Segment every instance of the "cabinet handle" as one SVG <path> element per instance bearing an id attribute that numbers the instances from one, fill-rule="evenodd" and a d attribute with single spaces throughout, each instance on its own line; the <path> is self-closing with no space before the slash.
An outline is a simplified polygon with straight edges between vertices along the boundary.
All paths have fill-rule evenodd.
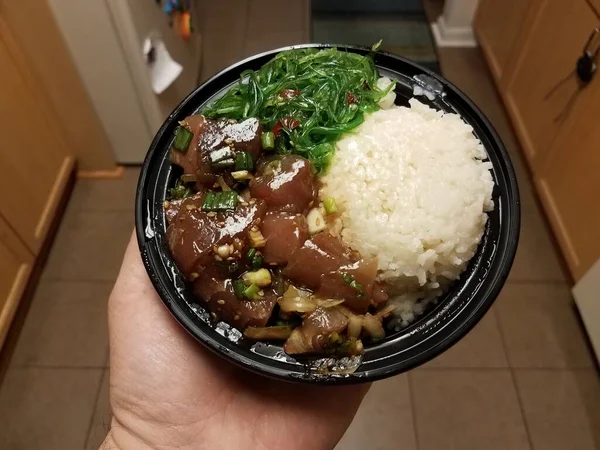
<path id="1" fill-rule="evenodd" d="M 571 109 L 576 99 L 583 88 L 587 86 L 594 76 L 597 69 L 596 61 L 600 51 L 600 28 L 595 28 L 591 33 L 583 49 L 583 54 L 578 59 L 574 70 L 561 80 L 545 95 L 544 100 L 548 100 L 561 86 L 575 75 L 578 81 L 578 85 L 577 89 L 570 97 L 562 111 L 555 117 L 554 122 L 559 122 L 567 116 Z"/>
<path id="2" fill-rule="evenodd" d="M 583 50 L 583 55 L 577 60 L 576 69 L 577 76 L 581 82 L 587 84 L 593 77 L 597 69 L 596 62 L 597 57 L 600 51 L 600 28 L 596 28 L 591 33 Z"/>

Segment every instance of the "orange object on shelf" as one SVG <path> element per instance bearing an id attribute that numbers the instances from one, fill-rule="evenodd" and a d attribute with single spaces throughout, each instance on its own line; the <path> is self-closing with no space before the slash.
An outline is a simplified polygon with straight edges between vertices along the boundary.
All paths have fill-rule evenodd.
<path id="1" fill-rule="evenodd" d="M 191 14 L 187 11 L 180 14 L 180 33 L 182 37 L 183 38 L 187 40 L 191 37 L 192 29 L 191 18 Z"/>

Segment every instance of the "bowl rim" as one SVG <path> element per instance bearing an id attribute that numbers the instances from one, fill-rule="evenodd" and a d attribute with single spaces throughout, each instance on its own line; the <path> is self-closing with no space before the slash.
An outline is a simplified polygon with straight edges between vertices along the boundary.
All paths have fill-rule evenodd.
<path id="1" fill-rule="evenodd" d="M 377 368 L 365 373 L 342 376 L 313 376 L 309 373 L 301 374 L 277 366 L 270 360 L 255 360 L 222 345 L 212 336 L 199 328 L 178 303 L 169 298 L 170 294 L 163 284 L 154 266 L 156 257 L 148 250 L 148 239 L 144 219 L 147 199 L 143 196 L 153 156 L 163 151 L 159 144 L 167 130 L 180 112 L 202 90 L 225 74 L 247 64 L 250 61 L 293 49 L 316 48 L 320 49 L 335 48 L 364 53 L 369 52 L 370 48 L 354 45 L 313 43 L 287 46 L 259 53 L 237 62 L 223 69 L 198 86 L 183 99 L 166 119 L 153 138 L 143 164 L 136 191 L 135 212 L 136 235 L 143 262 L 150 279 L 161 299 L 178 322 L 197 340 L 210 350 L 231 362 L 246 369 L 262 375 L 282 380 L 314 384 L 344 385 L 375 381 L 412 369 L 434 358 L 463 338 L 483 316 L 495 301 L 507 278 L 515 256 L 519 237 L 521 213 L 518 187 L 515 172 L 508 153 L 496 130 L 480 109 L 459 89 L 446 79 L 430 70 L 404 57 L 379 50 L 376 54 L 397 60 L 433 78 L 459 98 L 481 123 L 489 139 L 497 146 L 498 157 L 503 163 L 503 168 L 507 173 L 505 177 L 506 187 L 513 195 L 506 195 L 510 213 L 508 223 L 504 224 L 508 244 L 501 256 L 499 273 L 492 281 L 485 301 L 479 301 L 470 315 L 461 318 L 460 324 L 433 346 L 429 347 L 417 354 L 383 368 Z"/>

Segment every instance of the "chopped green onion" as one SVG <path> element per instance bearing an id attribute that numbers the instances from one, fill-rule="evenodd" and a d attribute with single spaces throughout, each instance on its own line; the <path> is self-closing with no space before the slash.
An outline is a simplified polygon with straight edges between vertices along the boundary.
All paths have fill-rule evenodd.
<path id="1" fill-rule="evenodd" d="M 273 132 L 269 131 L 265 132 L 263 132 L 261 137 L 262 147 L 265 150 L 269 150 L 274 149 L 275 145 L 275 137 Z"/>
<path id="2" fill-rule="evenodd" d="M 249 171 L 253 170 L 254 166 L 252 155 L 248 152 L 242 151 L 235 154 L 235 171 L 242 171 L 244 170 Z"/>
<path id="3" fill-rule="evenodd" d="M 257 228 L 252 228 L 248 233 L 248 235 L 250 239 L 251 246 L 256 248 L 257 247 L 263 247 L 266 245 L 266 241 L 260 230 Z"/>
<path id="4" fill-rule="evenodd" d="M 251 266 L 253 270 L 257 270 L 258 269 L 262 266 L 263 260 L 263 258 L 261 254 L 259 252 L 253 259 L 251 263 Z"/>
<path id="5" fill-rule="evenodd" d="M 180 184 L 181 185 L 176 185 L 175 187 L 170 189 L 171 197 L 174 199 L 179 199 L 183 198 L 186 188 L 185 186 Z"/>
<path id="6" fill-rule="evenodd" d="M 184 153 L 187 152 L 189 146 L 193 137 L 193 133 L 189 130 L 183 126 L 181 126 L 177 129 L 173 145 L 174 148 Z"/>
<path id="7" fill-rule="evenodd" d="M 348 284 L 350 284 L 354 281 L 352 277 L 346 273 L 342 273 L 341 276 L 343 280 L 344 281 Z"/>
<path id="8" fill-rule="evenodd" d="M 252 284 L 244 290 L 244 296 L 249 299 L 252 300 L 257 300 L 261 298 L 259 294 L 260 288 L 256 284 Z"/>
<path id="9" fill-rule="evenodd" d="M 207 193 L 202 205 L 202 209 L 206 211 L 219 211 L 224 210 L 235 209 L 238 201 L 238 196 L 236 192 L 232 191 L 225 191 L 223 192 L 209 192 Z"/>
<path id="10" fill-rule="evenodd" d="M 213 169 L 225 169 L 234 166 L 235 162 L 233 159 L 226 159 L 212 164 Z"/>
<path id="11" fill-rule="evenodd" d="M 237 170 L 232 172 L 231 171 L 231 176 L 237 181 L 249 180 L 253 178 L 251 174 L 250 174 L 248 170 Z"/>
<path id="12" fill-rule="evenodd" d="M 346 273 L 342 273 L 341 276 L 344 282 L 345 282 L 351 286 L 349 287 L 351 287 L 357 291 L 357 298 L 361 298 L 365 296 L 362 284 L 356 281 L 353 277 Z"/>
<path id="13" fill-rule="evenodd" d="M 260 287 L 265 287 L 271 284 L 272 281 L 271 274 L 267 269 L 262 268 L 256 271 L 246 272 L 242 277 L 242 278 L 246 285 L 251 285 L 255 284 Z"/>
<path id="14" fill-rule="evenodd" d="M 241 299 L 245 298 L 245 294 L 244 293 L 246 289 L 246 287 L 242 279 L 237 279 L 232 282 L 234 292 L 237 298 L 241 300 Z"/>
<path id="15" fill-rule="evenodd" d="M 212 168 L 223 168 L 230 167 L 235 165 L 235 157 L 231 149 L 227 146 L 213 151 L 209 153 L 209 158 Z"/>
<path id="16" fill-rule="evenodd" d="M 257 270 L 261 267 L 263 262 L 263 258 L 260 252 L 255 248 L 251 248 L 248 252 L 247 257 L 248 262 L 251 267 L 253 270 Z"/>
<path id="17" fill-rule="evenodd" d="M 194 184 L 197 180 L 196 175 L 192 174 L 185 174 L 180 177 L 182 182 L 184 183 L 188 183 L 193 182 Z"/>
<path id="18" fill-rule="evenodd" d="M 329 215 L 338 211 L 337 205 L 334 198 L 326 198 L 323 203 L 325 210 Z"/>

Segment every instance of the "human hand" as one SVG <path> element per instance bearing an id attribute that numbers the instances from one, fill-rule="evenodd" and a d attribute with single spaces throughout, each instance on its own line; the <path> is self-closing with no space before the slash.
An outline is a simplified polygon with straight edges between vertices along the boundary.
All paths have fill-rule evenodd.
<path id="1" fill-rule="evenodd" d="M 134 234 L 130 240 L 118 278 L 109 301 L 110 355 L 110 395 L 113 417 L 111 429 L 101 449 L 196 449 L 309 450 L 332 449 L 348 427 L 369 386 L 324 387 L 290 384 L 255 375 L 221 359 L 202 347 L 178 324 L 161 302 L 145 271 Z"/>

